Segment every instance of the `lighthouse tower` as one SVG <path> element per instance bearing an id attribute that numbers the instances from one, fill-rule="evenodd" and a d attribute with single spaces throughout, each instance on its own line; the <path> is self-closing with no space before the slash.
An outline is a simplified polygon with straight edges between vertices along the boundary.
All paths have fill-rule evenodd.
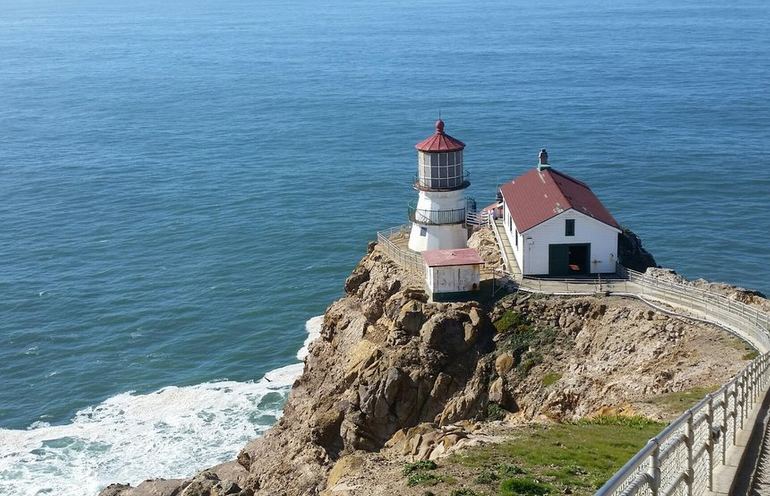
<path id="1" fill-rule="evenodd" d="M 435 134 L 415 145 L 418 152 L 418 172 L 414 185 L 418 193 L 418 201 L 409 205 L 409 215 L 412 225 L 408 246 L 412 250 L 420 252 L 428 250 L 463 248 L 467 247 L 467 230 L 465 225 L 466 207 L 465 190 L 470 184 L 463 168 L 463 150 L 466 144 L 444 133 L 444 121 L 437 120 Z"/>

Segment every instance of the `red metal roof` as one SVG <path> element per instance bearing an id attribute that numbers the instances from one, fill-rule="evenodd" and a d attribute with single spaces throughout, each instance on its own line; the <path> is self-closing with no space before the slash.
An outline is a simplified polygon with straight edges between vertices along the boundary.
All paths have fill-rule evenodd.
<path id="1" fill-rule="evenodd" d="M 457 249 L 431 250 L 422 252 L 422 256 L 429 267 L 469 265 L 476 265 L 485 264 L 484 260 L 480 257 L 477 250 L 472 248 L 461 248 Z"/>
<path id="2" fill-rule="evenodd" d="M 567 210 L 572 209 L 620 230 L 618 223 L 586 184 L 565 174 L 550 168 L 540 170 L 533 169 L 500 188 L 505 202 L 509 209 L 519 232 L 522 233 Z"/>
<path id="3" fill-rule="evenodd" d="M 414 146 L 417 150 L 425 152 L 446 152 L 463 150 L 465 146 L 463 142 L 452 137 L 444 133 L 444 123 L 440 118 L 436 123 L 436 131 L 433 135 L 418 143 Z"/>

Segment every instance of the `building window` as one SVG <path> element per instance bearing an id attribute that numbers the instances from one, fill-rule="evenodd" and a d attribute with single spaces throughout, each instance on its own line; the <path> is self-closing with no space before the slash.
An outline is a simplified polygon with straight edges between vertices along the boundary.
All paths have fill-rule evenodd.
<path id="1" fill-rule="evenodd" d="M 425 237 L 427 234 L 427 228 L 425 227 L 420 227 L 420 235 L 421 237 Z"/>
<path id="2" fill-rule="evenodd" d="M 565 222 L 565 236 L 574 236 L 575 234 L 575 220 L 573 219 L 566 219 Z"/>
<path id="3" fill-rule="evenodd" d="M 517 249 L 519 245 L 519 234 L 517 230 L 515 232 L 515 245 Z"/>

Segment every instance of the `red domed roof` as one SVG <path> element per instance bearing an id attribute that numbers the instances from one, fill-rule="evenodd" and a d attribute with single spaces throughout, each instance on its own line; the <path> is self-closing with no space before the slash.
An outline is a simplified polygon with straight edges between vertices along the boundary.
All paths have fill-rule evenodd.
<path id="1" fill-rule="evenodd" d="M 431 136 L 415 145 L 416 149 L 423 152 L 447 152 L 463 150 L 465 146 L 463 142 L 452 137 L 444 133 L 444 123 L 440 118 L 436 123 L 436 132 Z"/>

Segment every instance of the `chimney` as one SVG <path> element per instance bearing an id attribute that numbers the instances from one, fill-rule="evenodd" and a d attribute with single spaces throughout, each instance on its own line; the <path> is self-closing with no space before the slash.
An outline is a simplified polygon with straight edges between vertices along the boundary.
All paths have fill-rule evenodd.
<path id="1" fill-rule="evenodd" d="M 539 171 L 545 169 L 550 168 L 550 166 L 548 162 L 548 154 L 545 148 L 543 148 L 540 152 L 538 158 L 538 163 L 537 167 Z"/>

